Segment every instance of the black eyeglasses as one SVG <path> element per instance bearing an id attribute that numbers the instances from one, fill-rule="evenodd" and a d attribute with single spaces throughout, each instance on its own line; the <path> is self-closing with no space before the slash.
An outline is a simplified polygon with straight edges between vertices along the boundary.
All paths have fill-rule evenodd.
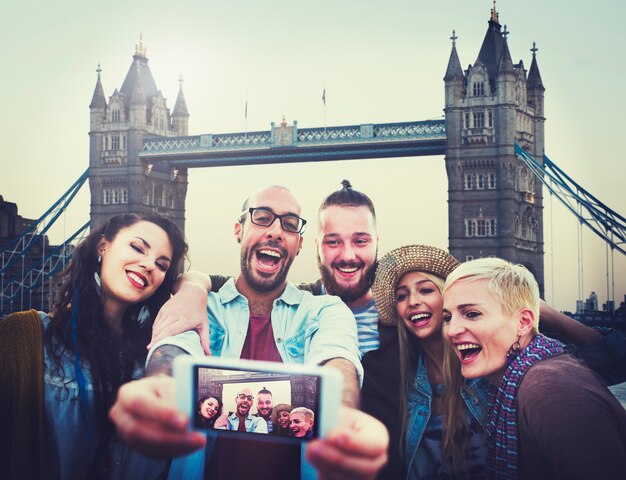
<path id="1" fill-rule="evenodd" d="M 268 227 L 272 225 L 276 219 L 279 219 L 283 230 L 290 233 L 296 233 L 302 235 L 306 229 L 306 225 L 307 221 L 294 214 L 288 214 L 280 215 L 276 214 L 270 210 L 262 207 L 250 207 L 247 211 L 243 211 L 240 215 L 240 220 L 246 213 L 250 213 L 251 221 L 254 224 L 259 226 Z"/>
<path id="2" fill-rule="evenodd" d="M 253 396 L 249 395 L 242 394 L 238 394 L 238 398 L 241 400 L 247 400 L 252 402 L 254 398 Z"/>

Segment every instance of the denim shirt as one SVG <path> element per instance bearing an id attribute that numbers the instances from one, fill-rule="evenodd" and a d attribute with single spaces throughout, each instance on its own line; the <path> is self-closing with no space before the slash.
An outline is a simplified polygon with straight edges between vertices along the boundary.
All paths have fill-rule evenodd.
<path id="1" fill-rule="evenodd" d="M 423 435 L 431 415 L 432 391 L 423 359 L 423 355 L 421 351 L 418 358 L 418 366 L 413 385 L 409 394 L 407 404 L 409 415 L 406 438 L 406 446 L 407 470 L 409 478 L 421 478 L 427 475 L 436 475 L 435 467 L 421 442 Z M 484 428 L 487 421 L 487 407 L 489 382 L 484 379 L 466 380 L 465 388 L 460 392 L 469 412 L 480 424 Z"/>
<path id="2" fill-rule="evenodd" d="M 337 296 L 314 296 L 308 292 L 300 290 L 288 282 L 282 295 L 273 302 L 271 320 L 275 343 L 283 363 L 321 364 L 333 358 L 343 358 L 354 364 L 360 383 L 362 379 L 363 371 L 360 361 L 361 355 L 359 350 L 356 323 L 354 316 L 350 310 Z M 217 293 L 209 292 L 207 310 L 210 332 L 210 346 L 212 355 L 235 359 L 240 358 L 248 329 L 250 313 L 248 299 L 236 289 L 234 279 L 230 279 Z M 203 357 L 204 353 L 195 331 L 188 331 L 163 340 L 156 344 L 149 353 L 148 362 L 155 350 L 162 345 L 176 346 L 193 355 Z"/>
<path id="3" fill-rule="evenodd" d="M 61 370 L 56 369 L 49 354 L 50 345 L 46 344 L 44 348 L 44 412 L 47 442 L 51 471 L 48 476 L 57 479 L 89 479 L 89 469 L 97 454 L 100 437 L 93 414 L 85 417 L 81 412 L 78 383 L 75 377 L 74 353 L 65 351 L 61 357 Z M 108 475 L 110 479 L 130 478 L 154 479 L 163 477 L 167 470 L 167 462 L 144 457 L 131 449 L 116 436 L 112 442 L 111 461 L 111 469 Z M 88 408 L 92 413 L 94 408 L 94 394 L 92 378 L 88 363 L 82 362 L 81 367 L 84 376 Z M 40 312 L 44 332 L 51 320 L 45 313 Z M 133 378 L 141 378 L 144 369 L 139 365 L 134 373 Z"/>
<path id="4" fill-rule="evenodd" d="M 245 423 L 245 432 L 252 432 L 264 434 L 268 434 L 267 422 L 261 417 L 255 416 L 251 414 L 248 414 L 244 421 Z M 233 413 L 228 417 L 227 430 L 238 430 L 239 426 L 239 419 L 235 413 Z"/>
<path id="5" fill-rule="evenodd" d="M 356 322 L 351 311 L 337 296 L 314 296 L 308 292 L 300 290 L 288 282 L 284 291 L 273 303 L 271 318 L 275 344 L 284 363 L 321 364 L 333 358 L 345 358 L 355 366 L 360 383 L 363 375 L 358 344 Z M 234 279 L 230 279 L 217 293 L 210 291 L 207 306 L 210 331 L 210 346 L 212 355 L 235 359 L 240 358 L 248 328 L 250 313 L 248 301 L 236 288 Z M 215 433 L 210 431 L 207 435 L 207 448 L 174 460 L 170 469 L 169 479 L 180 479 L 203 478 L 205 457 L 209 456 L 215 441 Z M 204 356 L 196 331 L 190 331 L 165 339 L 154 346 L 150 354 L 161 345 L 174 345 L 195 356 Z M 315 478 L 315 473 L 310 464 L 304 462 L 303 455 L 302 478 Z"/>

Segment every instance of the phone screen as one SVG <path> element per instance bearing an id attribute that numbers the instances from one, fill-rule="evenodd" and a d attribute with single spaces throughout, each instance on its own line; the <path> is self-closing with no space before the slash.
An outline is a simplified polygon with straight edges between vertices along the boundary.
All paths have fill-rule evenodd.
<path id="1" fill-rule="evenodd" d="M 232 368 L 209 368 L 195 365 L 193 375 L 195 400 L 193 422 L 194 429 L 215 430 L 220 433 L 252 437 L 257 435 L 272 436 L 272 440 L 282 440 L 290 442 L 306 441 L 319 437 L 320 390 L 321 378 L 315 375 L 298 375 L 283 373 Z M 269 436 L 262 439 L 270 440 Z"/>

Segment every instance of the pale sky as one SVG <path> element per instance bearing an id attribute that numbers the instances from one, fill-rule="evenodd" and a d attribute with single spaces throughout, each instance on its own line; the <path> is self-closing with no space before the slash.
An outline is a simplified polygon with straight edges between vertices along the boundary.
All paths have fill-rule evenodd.
<path id="1" fill-rule="evenodd" d="M 248 97 L 248 131 L 269 130 L 271 122 L 297 120 L 300 128 L 324 126 L 322 91 L 326 88 L 327 126 L 442 119 L 444 102 L 444 75 L 450 53 L 452 29 L 456 29 L 458 53 L 463 67 L 475 62 L 486 30 L 492 0 L 457 0 L 319 1 L 314 2 L 230 0 L 166 1 L 2 1 L 0 43 L 2 105 L 6 111 L 0 120 L 3 173 L 0 179 L 0 196 L 18 204 L 20 215 L 37 219 L 88 167 L 89 105 L 95 84 L 97 63 L 101 63 L 103 87 L 107 98 L 123 83 L 141 32 L 153 75 L 172 110 L 181 73 L 190 116 L 189 134 L 241 132 L 245 130 L 244 107 Z M 595 2 L 498 0 L 499 21 L 511 32 L 508 39 L 513 61 L 530 66 L 532 41 L 537 42 L 539 67 L 545 88 L 546 154 L 591 193 L 622 215 L 626 215 L 626 198 L 623 193 L 626 165 L 622 142 L 626 97 L 622 80 L 626 77 L 626 4 L 621 0 Z M 232 225 L 247 194 L 269 183 L 289 186 L 303 204 L 303 215 L 310 223 L 303 251 L 295 261 L 289 278 L 296 282 L 318 278 L 314 247 L 316 210 L 322 199 L 347 177 L 354 187 L 370 195 L 376 205 L 381 239 L 379 255 L 404 244 L 421 243 L 447 248 L 447 186 L 443 156 L 190 170 L 186 212 L 191 268 L 208 272 L 238 273 L 239 251 L 232 235 Z M 578 296 L 577 220 L 565 209 L 545 195 L 546 298 L 560 308 L 573 310 Z M 584 296 L 595 290 L 602 304 L 607 296 L 606 249 L 588 230 L 583 236 Z M 51 233 L 52 242 L 61 242 L 88 219 L 89 199 L 86 186 Z M 614 257 L 617 305 L 626 293 L 626 258 L 617 252 Z"/>

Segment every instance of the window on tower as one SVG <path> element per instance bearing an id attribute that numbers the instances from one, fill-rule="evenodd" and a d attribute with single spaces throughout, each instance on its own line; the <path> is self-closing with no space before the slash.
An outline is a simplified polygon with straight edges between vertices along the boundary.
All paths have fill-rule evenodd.
<path id="1" fill-rule="evenodd" d="M 481 111 L 482 112 L 473 112 L 473 128 L 484 128 L 485 124 L 485 113 Z"/>
<path id="2" fill-rule="evenodd" d="M 496 189 L 496 175 L 494 171 L 484 171 L 474 172 L 464 174 L 464 190 L 473 190 Z"/>
<path id="3" fill-rule="evenodd" d="M 495 218 L 490 218 L 481 217 L 477 218 L 465 218 L 465 237 L 492 237 L 497 235 L 497 224 Z"/>
<path id="4" fill-rule="evenodd" d="M 114 135 L 112 136 L 111 137 L 111 150 L 119 150 L 120 148 L 120 139 L 119 135 Z"/>
<path id="5" fill-rule="evenodd" d="M 120 110 L 116 108 L 111 111 L 111 121 L 114 122 L 120 122 Z"/>
<path id="6" fill-rule="evenodd" d="M 103 196 L 103 204 L 128 204 L 128 189 L 125 187 L 115 187 L 113 188 L 106 188 L 102 190 Z"/>
<path id="7" fill-rule="evenodd" d="M 477 82 L 473 82 L 473 96 L 484 96 L 485 94 L 484 81 L 481 81 Z"/>

